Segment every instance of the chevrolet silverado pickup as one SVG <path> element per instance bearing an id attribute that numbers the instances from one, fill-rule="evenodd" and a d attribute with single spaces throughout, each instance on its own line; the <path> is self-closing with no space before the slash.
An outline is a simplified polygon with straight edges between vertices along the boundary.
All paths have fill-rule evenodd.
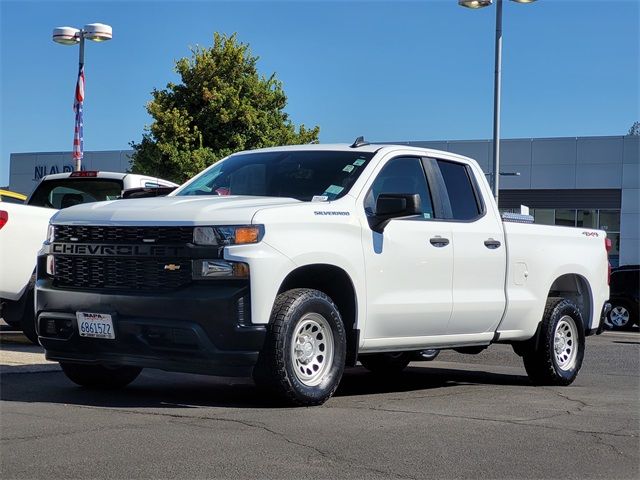
<path id="1" fill-rule="evenodd" d="M 369 144 L 359 139 L 352 145 L 311 145 L 263 149 L 234 154 L 210 167 L 166 197 L 87 204 L 58 212 L 53 218 L 38 263 L 36 287 L 37 330 L 48 359 L 58 361 L 68 378 L 80 385 L 100 388 L 126 386 L 145 368 L 226 376 L 253 376 L 255 382 L 291 405 L 320 405 L 334 393 L 346 367 L 360 364 L 377 374 L 401 371 L 419 350 L 450 349 L 474 354 L 495 343 L 512 344 L 534 385 L 569 385 L 577 377 L 585 352 L 585 337 L 599 332 L 609 294 L 606 232 L 596 230 L 528 224 L 530 217 L 500 214 L 482 170 L 474 160 L 447 152 L 403 146 Z"/>

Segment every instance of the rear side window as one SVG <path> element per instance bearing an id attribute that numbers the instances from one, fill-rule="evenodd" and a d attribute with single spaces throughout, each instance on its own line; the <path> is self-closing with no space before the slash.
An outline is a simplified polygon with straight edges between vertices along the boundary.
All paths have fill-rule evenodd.
<path id="1" fill-rule="evenodd" d="M 482 210 L 477 197 L 467 166 L 463 164 L 441 160 L 437 160 L 447 191 L 452 213 L 453 220 L 470 220 L 479 216 Z"/>

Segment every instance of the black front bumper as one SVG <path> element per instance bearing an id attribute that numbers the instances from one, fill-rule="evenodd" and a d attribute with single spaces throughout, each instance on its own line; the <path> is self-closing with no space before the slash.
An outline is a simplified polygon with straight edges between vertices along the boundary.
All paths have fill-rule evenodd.
<path id="1" fill-rule="evenodd" d="M 54 287 L 50 279 L 39 273 L 40 278 L 36 281 L 36 314 L 39 339 L 49 360 L 108 365 L 126 365 L 182 372 L 227 376 L 250 376 L 263 344 L 266 332 L 265 325 L 251 325 L 249 289 L 248 281 L 214 281 L 195 283 L 175 291 L 160 293 L 68 290 Z M 116 340 L 80 337 L 75 314 L 79 312 L 112 314 Z"/>

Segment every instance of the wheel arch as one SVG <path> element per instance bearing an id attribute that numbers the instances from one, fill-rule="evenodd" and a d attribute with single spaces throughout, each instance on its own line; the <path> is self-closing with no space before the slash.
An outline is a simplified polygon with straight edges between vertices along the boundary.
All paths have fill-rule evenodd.
<path id="1" fill-rule="evenodd" d="M 548 292 L 547 298 L 556 297 L 560 297 L 565 298 L 573 302 L 581 313 L 583 328 L 586 335 L 589 332 L 593 316 L 593 309 L 594 301 L 592 291 L 588 281 L 581 275 L 574 273 L 567 273 L 556 278 L 551 285 Z"/>
<path id="2" fill-rule="evenodd" d="M 310 264 L 298 267 L 290 272 L 283 280 L 278 290 L 278 294 L 294 288 L 310 288 L 321 291 L 328 295 L 336 305 L 343 321 L 347 337 L 347 352 L 346 365 L 350 366 L 355 365 L 357 358 L 360 332 L 357 324 L 358 310 L 358 304 L 355 286 L 349 274 L 343 269 L 335 265 L 322 263 L 323 264 Z"/>

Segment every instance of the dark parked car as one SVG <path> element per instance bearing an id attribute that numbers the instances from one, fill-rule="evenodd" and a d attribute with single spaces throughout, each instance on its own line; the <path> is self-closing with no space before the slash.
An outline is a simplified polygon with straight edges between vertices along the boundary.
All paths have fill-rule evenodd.
<path id="1" fill-rule="evenodd" d="M 609 328 L 613 330 L 630 330 L 634 324 L 638 324 L 639 304 L 639 289 L 640 269 L 640 265 L 628 265 L 613 269 L 611 276 L 610 287 L 610 301 L 612 308 L 607 317 L 606 323 Z"/>

